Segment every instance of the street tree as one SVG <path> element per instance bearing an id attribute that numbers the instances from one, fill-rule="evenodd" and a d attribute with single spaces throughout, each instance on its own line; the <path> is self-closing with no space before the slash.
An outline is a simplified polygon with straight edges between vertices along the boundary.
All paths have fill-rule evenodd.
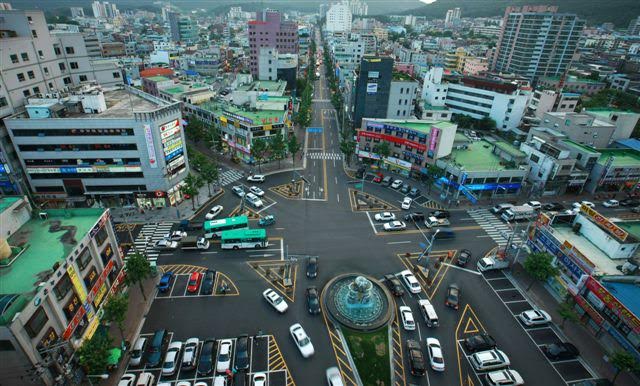
<path id="1" fill-rule="evenodd" d="M 261 172 L 261 165 L 265 158 L 268 148 L 267 143 L 262 139 L 255 139 L 252 144 L 251 149 L 251 156 L 255 159 L 258 164 L 259 171 Z"/>
<path id="2" fill-rule="evenodd" d="M 217 165 L 213 162 L 206 162 L 202 167 L 200 173 L 202 180 L 206 183 L 208 190 L 209 197 L 211 197 L 211 184 L 217 180 L 219 174 Z"/>
<path id="3" fill-rule="evenodd" d="M 187 124 L 185 128 L 185 132 L 188 138 L 194 142 L 199 142 L 205 139 L 206 133 L 207 131 L 203 122 L 199 120 L 196 116 L 190 115 L 187 119 Z"/>
<path id="4" fill-rule="evenodd" d="M 391 150 L 389 146 L 388 142 L 380 142 L 376 147 L 375 151 L 376 151 L 378 155 L 380 155 L 382 159 L 386 158 L 387 157 L 391 154 Z"/>
<path id="5" fill-rule="evenodd" d="M 116 324 L 120 332 L 123 341 L 125 340 L 124 331 L 124 323 L 126 316 L 129 304 L 129 299 L 127 294 L 120 293 L 114 295 L 109 298 L 103 308 L 104 314 L 102 319 L 108 322 Z"/>
<path id="6" fill-rule="evenodd" d="M 616 368 L 612 382 L 614 385 L 618 377 L 622 372 L 636 372 L 640 371 L 640 364 L 637 360 L 633 355 L 626 351 L 614 351 L 609 357 L 609 361 Z"/>
<path id="7" fill-rule="evenodd" d="M 341 151 L 344 155 L 347 162 L 347 166 L 350 166 L 351 157 L 355 152 L 355 141 L 349 139 L 345 139 L 340 142 L 340 149 Z"/>
<path id="8" fill-rule="evenodd" d="M 126 280 L 127 284 L 130 285 L 138 284 L 141 293 L 146 302 L 146 296 L 143 285 L 143 281 L 152 276 L 152 272 L 151 265 L 144 254 L 137 252 L 131 255 L 127 260 L 125 264 Z"/>
<path id="9" fill-rule="evenodd" d="M 533 278 L 526 290 L 529 291 L 536 281 L 544 281 L 553 276 L 558 275 L 558 269 L 552 264 L 553 258 L 549 253 L 533 253 L 528 255 L 524 262 L 524 270 Z"/>
<path id="10" fill-rule="evenodd" d="M 579 320 L 579 316 L 575 310 L 573 302 L 565 301 L 561 303 L 557 309 L 558 314 L 561 316 L 562 320 L 560 326 L 563 330 L 567 320 L 571 322 L 575 322 Z"/>
<path id="11" fill-rule="evenodd" d="M 184 184 L 181 188 L 182 193 L 190 196 L 192 203 L 192 209 L 195 210 L 195 198 L 198 193 L 199 187 L 198 186 L 201 182 L 199 177 L 193 174 L 189 173 L 184 180 Z"/>
<path id="12" fill-rule="evenodd" d="M 109 350 L 111 350 L 112 338 L 105 333 L 95 333 L 91 339 L 85 340 L 77 351 L 76 354 L 80 364 L 84 369 L 87 374 L 101 374 L 105 373 L 108 365 Z"/>
<path id="13" fill-rule="evenodd" d="M 295 167 L 295 160 L 296 154 L 300 151 L 301 147 L 301 143 L 300 142 L 299 143 L 295 134 L 292 134 L 289 138 L 287 142 L 287 148 L 292 158 L 292 162 L 294 167 Z"/>
<path id="14" fill-rule="evenodd" d="M 273 157 L 278 160 L 278 169 L 281 165 L 281 161 L 286 155 L 286 151 L 287 145 L 282 135 L 276 134 L 274 138 L 270 141 L 269 145 L 269 149 Z"/>

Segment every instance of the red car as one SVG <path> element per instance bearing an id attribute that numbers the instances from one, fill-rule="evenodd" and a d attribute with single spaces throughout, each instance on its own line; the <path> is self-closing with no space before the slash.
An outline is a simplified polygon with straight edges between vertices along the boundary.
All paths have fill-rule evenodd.
<path id="1" fill-rule="evenodd" d="M 382 173 L 377 173 L 373 180 L 373 182 L 377 183 L 381 183 L 383 178 L 384 177 Z"/>
<path id="2" fill-rule="evenodd" d="M 198 272 L 192 272 L 189 278 L 187 290 L 190 293 L 197 293 L 201 282 L 202 274 Z"/>

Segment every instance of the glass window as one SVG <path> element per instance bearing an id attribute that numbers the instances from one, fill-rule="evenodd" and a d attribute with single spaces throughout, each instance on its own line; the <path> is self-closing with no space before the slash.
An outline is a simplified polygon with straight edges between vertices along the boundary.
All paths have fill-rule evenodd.
<path id="1" fill-rule="evenodd" d="M 70 65 L 71 69 L 78 69 L 79 67 L 77 62 L 70 62 Z"/>
<path id="2" fill-rule="evenodd" d="M 25 53 L 21 53 L 21 57 L 23 61 L 29 61 L 29 58 L 28 53 L 24 52 Z"/>
<path id="3" fill-rule="evenodd" d="M 96 234 L 95 239 L 98 246 L 101 246 L 105 241 L 108 237 L 108 233 L 105 226 L 103 226 Z"/>
<path id="4" fill-rule="evenodd" d="M 28 71 L 27 74 L 30 80 L 31 79 L 35 79 L 35 75 L 34 71 Z"/>
<path id="5" fill-rule="evenodd" d="M 89 250 L 88 248 L 83 250 L 77 259 L 76 262 L 81 271 L 83 270 L 87 267 L 91 260 L 91 255 Z"/>
<path id="6" fill-rule="evenodd" d="M 33 338 L 37 336 L 42 329 L 46 324 L 48 320 L 46 313 L 42 307 L 39 307 L 33 315 L 25 325 L 25 329 L 30 337 Z"/>
<path id="7" fill-rule="evenodd" d="M 74 294 L 69 301 L 68 301 L 63 310 L 68 320 L 72 320 L 74 316 L 78 309 L 78 308 L 82 306 L 80 302 L 80 300 L 77 295 Z"/>
<path id="8" fill-rule="evenodd" d="M 19 63 L 19 60 L 17 55 L 15 54 L 11 54 L 10 57 L 11 62 L 15 64 L 15 63 Z"/>
<path id="9" fill-rule="evenodd" d="M 67 54 L 74 54 L 75 52 L 74 47 L 65 47 L 65 50 Z"/>
<path id="10" fill-rule="evenodd" d="M 25 81 L 26 79 L 24 73 L 18 73 L 17 76 L 18 81 L 21 82 Z"/>
<path id="11" fill-rule="evenodd" d="M 72 283 L 68 275 L 68 274 L 65 273 L 58 283 L 54 288 L 54 295 L 55 293 L 57 299 L 60 300 L 64 298 L 72 287 Z"/>

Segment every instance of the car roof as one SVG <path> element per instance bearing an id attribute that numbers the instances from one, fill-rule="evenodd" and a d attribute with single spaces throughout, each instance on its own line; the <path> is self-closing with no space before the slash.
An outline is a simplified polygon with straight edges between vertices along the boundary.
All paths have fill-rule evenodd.
<path id="1" fill-rule="evenodd" d="M 140 350 L 146 342 L 147 338 L 143 337 L 139 337 L 136 341 L 134 345 L 133 350 Z"/>

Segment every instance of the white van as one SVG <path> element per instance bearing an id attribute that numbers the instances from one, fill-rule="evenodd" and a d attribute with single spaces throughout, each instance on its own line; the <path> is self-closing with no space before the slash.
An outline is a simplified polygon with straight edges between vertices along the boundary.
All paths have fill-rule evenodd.
<path id="1" fill-rule="evenodd" d="M 144 372 L 139 375 L 136 385 L 137 386 L 151 386 L 155 385 L 155 377 L 152 373 L 146 372 Z"/>
<path id="2" fill-rule="evenodd" d="M 256 208 L 259 208 L 263 206 L 263 202 L 262 201 L 259 197 L 252 193 L 247 193 L 245 196 L 245 200 L 249 203 Z"/>
<path id="3" fill-rule="evenodd" d="M 538 201 L 530 201 L 523 205 L 525 205 L 529 206 L 537 210 L 540 210 L 542 206 L 542 203 Z"/>
<path id="4" fill-rule="evenodd" d="M 494 214 L 500 214 L 506 210 L 511 208 L 515 205 L 507 203 L 502 203 L 494 206 L 491 210 Z"/>
<path id="5" fill-rule="evenodd" d="M 420 310 L 426 323 L 428 327 L 435 327 L 439 326 L 439 320 L 434 307 L 427 299 L 423 299 L 418 301 Z"/>

